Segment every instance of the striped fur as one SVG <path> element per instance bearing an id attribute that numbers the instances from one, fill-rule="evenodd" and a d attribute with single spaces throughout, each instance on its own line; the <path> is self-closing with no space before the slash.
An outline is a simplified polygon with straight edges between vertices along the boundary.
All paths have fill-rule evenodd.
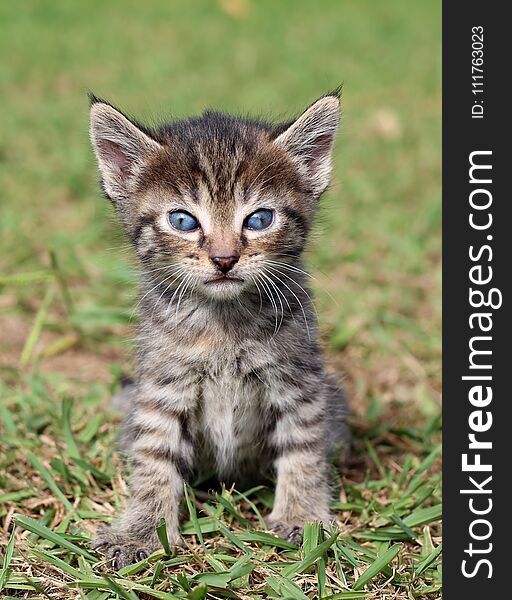
<path id="1" fill-rule="evenodd" d="M 108 104 L 94 98 L 91 110 L 91 137 L 105 188 L 133 244 L 142 268 L 137 339 L 138 357 L 134 379 L 115 400 L 125 415 L 120 438 L 121 449 L 131 458 L 130 504 L 115 527 L 100 529 L 94 543 L 119 567 L 139 559 L 160 546 L 154 528 L 164 516 L 171 543 L 178 543 L 178 517 L 184 482 L 204 473 L 215 472 L 220 480 L 241 487 L 277 475 L 275 505 L 268 519 L 270 527 L 285 538 L 299 539 L 304 520 L 329 521 L 328 452 L 348 444 L 349 434 L 345 421 L 346 403 L 341 390 L 326 376 L 318 347 L 316 321 L 301 257 L 321 193 L 329 182 L 332 146 L 339 120 L 339 98 L 336 92 L 319 99 L 292 123 L 276 125 L 209 112 L 202 116 L 149 130 L 132 121 Z M 169 211 L 185 210 L 199 220 L 200 228 L 190 232 L 173 231 L 168 221 Z M 246 217 L 260 207 L 275 211 L 270 228 L 257 232 L 244 226 Z M 215 283 L 220 275 L 214 256 L 236 256 L 237 262 L 228 274 L 235 282 Z"/>

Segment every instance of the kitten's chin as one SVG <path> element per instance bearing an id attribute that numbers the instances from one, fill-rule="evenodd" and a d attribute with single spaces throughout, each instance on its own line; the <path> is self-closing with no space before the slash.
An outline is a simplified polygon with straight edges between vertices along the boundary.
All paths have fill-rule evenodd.
<path id="1" fill-rule="evenodd" d="M 203 283 L 202 288 L 205 294 L 211 298 L 222 299 L 230 299 L 239 296 L 246 284 L 242 279 L 222 277 L 221 278 L 213 279 Z"/>

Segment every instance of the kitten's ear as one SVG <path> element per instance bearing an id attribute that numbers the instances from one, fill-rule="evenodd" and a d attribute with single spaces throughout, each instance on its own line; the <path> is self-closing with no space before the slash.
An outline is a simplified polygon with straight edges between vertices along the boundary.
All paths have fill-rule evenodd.
<path id="1" fill-rule="evenodd" d="M 105 192 L 114 201 L 123 199 L 130 194 L 133 177 L 144 161 L 148 157 L 162 148 L 160 144 L 143 131 L 120 112 L 106 103 L 91 97 L 90 120 L 90 138 L 98 163 Z"/>
<path id="2" fill-rule="evenodd" d="M 340 94 L 336 92 L 331 95 L 324 96 L 315 102 L 298 117 L 290 126 L 275 139 L 275 143 L 287 150 L 297 162 L 302 171 L 310 178 L 314 194 L 320 194 L 325 190 L 329 183 L 332 166 L 332 151 L 335 137 L 340 121 Z"/>

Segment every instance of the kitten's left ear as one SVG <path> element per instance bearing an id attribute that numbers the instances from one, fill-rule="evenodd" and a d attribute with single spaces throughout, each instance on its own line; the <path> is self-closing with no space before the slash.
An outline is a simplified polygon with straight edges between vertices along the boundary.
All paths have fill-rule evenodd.
<path id="1" fill-rule="evenodd" d="M 336 92 L 331 95 L 326 95 L 315 102 L 305 111 L 282 133 L 275 139 L 275 143 L 279 145 L 289 152 L 298 164 L 300 168 L 310 179 L 314 193 L 318 195 L 324 191 L 329 183 L 332 166 L 332 154 L 333 144 L 340 120 L 340 94 Z"/>

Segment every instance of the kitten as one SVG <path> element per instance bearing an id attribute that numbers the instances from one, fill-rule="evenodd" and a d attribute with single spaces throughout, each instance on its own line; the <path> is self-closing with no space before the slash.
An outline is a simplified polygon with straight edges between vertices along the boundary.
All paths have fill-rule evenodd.
<path id="1" fill-rule="evenodd" d="M 342 391 L 326 376 L 318 346 L 316 321 L 301 258 L 320 196 L 329 183 L 333 143 L 339 123 L 340 103 L 337 91 L 318 99 L 293 122 L 274 124 L 208 111 L 201 116 L 169 123 L 153 129 L 138 124 L 106 102 L 91 96 L 90 135 L 102 178 L 102 184 L 132 242 L 142 270 L 137 341 L 138 357 L 134 383 L 122 393 L 125 415 L 120 444 L 131 460 L 130 500 L 117 525 L 100 529 L 94 543 L 119 568 L 146 556 L 161 546 L 154 529 L 164 516 L 171 545 L 178 542 L 178 513 L 184 482 L 203 469 L 214 469 L 220 480 L 242 487 L 274 473 L 278 476 L 274 505 L 267 524 L 280 536 L 297 542 L 305 520 L 330 521 L 327 458 L 333 448 L 348 445 L 349 433 L 345 422 L 346 404 Z"/>

